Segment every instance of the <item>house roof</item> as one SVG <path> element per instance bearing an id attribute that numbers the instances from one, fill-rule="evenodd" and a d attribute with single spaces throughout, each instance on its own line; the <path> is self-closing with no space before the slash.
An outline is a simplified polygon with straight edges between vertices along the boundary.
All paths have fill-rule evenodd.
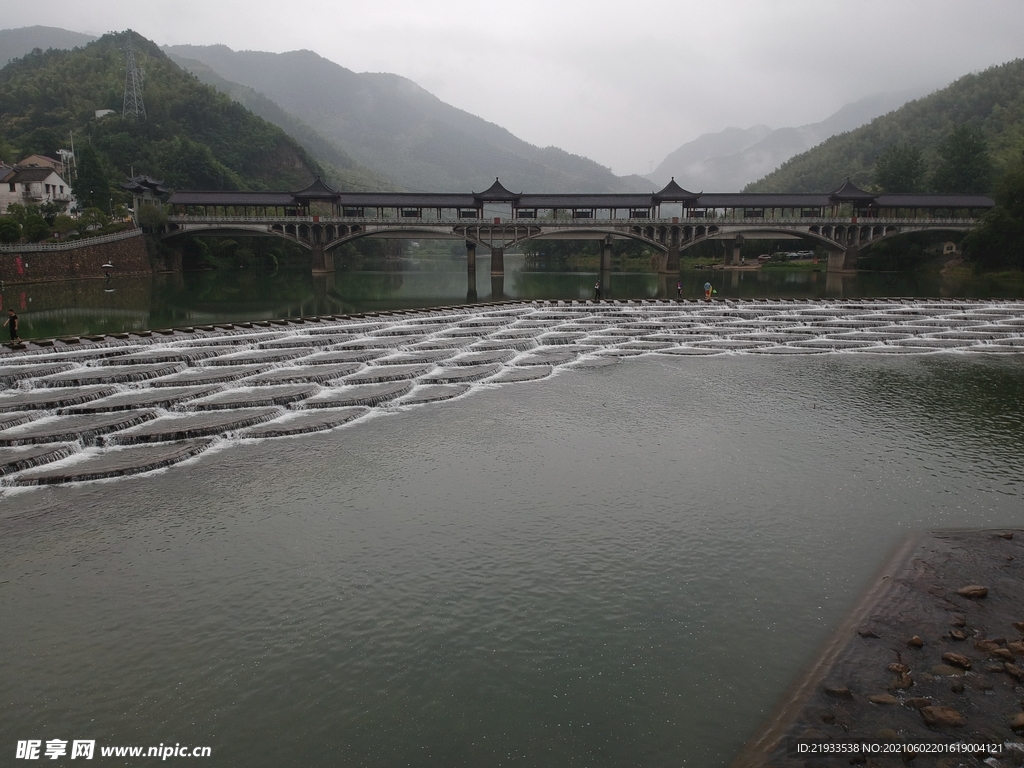
<path id="1" fill-rule="evenodd" d="M 19 183 L 34 183 L 41 182 L 53 175 L 59 176 L 53 168 L 46 166 L 15 166 L 15 176 L 7 180 Z"/>
<path id="2" fill-rule="evenodd" d="M 10 166 L 0 163 L 0 183 L 6 180 L 8 176 L 14 173 L 14 168 Z"/>

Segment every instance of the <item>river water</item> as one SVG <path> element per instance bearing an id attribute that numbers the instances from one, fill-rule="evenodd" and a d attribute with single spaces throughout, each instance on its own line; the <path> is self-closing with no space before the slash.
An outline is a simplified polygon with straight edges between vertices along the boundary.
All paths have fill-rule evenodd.
<path id="1" fill-rule="evenodd" d="M 595 369 L 565 370 L 544 381 L 478 389 L 462 399 L 385 413 L 321 435 L 243 443 L 153 475 L 68 487 L 11 491 L 0 499 L 0 748 L 11 763 L 17 739 L 95 739 L 99 745 L 207 744 L 217 766 L 725 766 L 759 725 L 903 535 L 925 529 L 1021 525 L 1024 469 L 1024 361 L 1020 355 L 938 353 L 929 355 L 646 356 Z"/>
<path id="2" fill-rule="evenodd" d="M 21 317 L 21 337 L 32 338 L 121 332 L 167 327 L 315 315 L 340 314 L 492 301 L 506 299 L 591 299 L 598 273 L 584 269 L 569 271 L 527 265 L 522 255 L 507 254 L 503 278 L 491 279 L 489 256 L 479 258 L 474 293 L 470 293 L 464 261 L 407 258 L 383 271 L 379 265 L 351 266 L 339 262 L 339 272 L 325 276 L 313 276 L 308 269 L 282 269 L 276 272 L 223 270 L 94 280 L 0 286 L 0 312 L 13 307 Z M 711 280 L 720 298 L 980 297 L 1024 297 L 1024 283 L 1008 283 L 992 277 L 958 278 L 919 273 L 863 273 L 840 275 L 798 270 L 773 269 L 760 271 L 684 270 L 679 278 L 641 272 L 612 271 L 606 278 L 604 298 L 633 299 L 676 298 L 678 281 L 685 299 L 702 297 L 704 283 Z"/>

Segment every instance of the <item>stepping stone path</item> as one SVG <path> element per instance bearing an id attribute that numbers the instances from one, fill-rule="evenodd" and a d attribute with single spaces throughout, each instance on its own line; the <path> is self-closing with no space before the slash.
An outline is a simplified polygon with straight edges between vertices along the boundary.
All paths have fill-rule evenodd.
<path id="1" fill-rule="evenodd" d="M 900 300 L 857 299 L 812 301 L 776 300 L 693 302 L 540 302 L 385 313 L 369 318 L 331 317 L 225 324 L 23 344 L 18 350 L 0 347 L 0 498 L 5 486 L 76 482 L 151 471 L 195 456 L 227 438 L 268 439 L 344 427 L 379 408 L 392 409 L 453 399 L 481 386 L 510 385 L 549 378 L 556 369 L 591 369 L 619 363 L 626 358 L 653 354 L 675 356 L 852 354 L 893 355 L 1024 355 L 1024 301 Z"/>

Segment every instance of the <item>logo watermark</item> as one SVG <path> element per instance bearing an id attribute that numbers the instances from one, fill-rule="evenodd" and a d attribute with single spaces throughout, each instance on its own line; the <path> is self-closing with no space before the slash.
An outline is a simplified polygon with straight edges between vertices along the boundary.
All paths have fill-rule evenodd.
<path id="1" fill-rule="evenodd" d="M 15 758 L 19 760 L 36 760 L 45 759 L 56 760 L 62 758 L 91 760 L 95 757 L 126 757 L 157 758 L 163 761 L 169 758 L 197 758 L 210 757 L 213 749 L 207 746 L 192 747 L 178 743 L 173 745 L 161 743 L 157 746 L 114 746 L 102 745 L 97 749 L 95 740 L 73 740 L 53 739 L 39 740 L 19 740 L 17 744 Z"/>

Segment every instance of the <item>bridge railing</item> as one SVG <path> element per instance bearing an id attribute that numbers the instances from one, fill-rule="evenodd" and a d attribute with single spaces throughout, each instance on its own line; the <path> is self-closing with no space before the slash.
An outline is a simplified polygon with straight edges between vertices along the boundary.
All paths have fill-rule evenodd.
<path id="1" fill-rule="evenodd" d="M 849 217 L 789 218 L 704 217 L 696 218 L 617 218 L 613 219 L 575 218 L 543 219 L 527 218 L 502 219 L 496 225 L 493 218 L 431 218 L 413 217 L 361 218 L 351 217 L 298 217 L 174 215 L 168 217 L 168 222 L 177 224 L 202 223 L 276 224 L 281 225 L 314 224 L 444 226 L 525 226 L 558 227 L 601 226 L 699 226 L 708 224 L 742 226 L 814 226 L 819 225 L 852 226 L 909 225 L 923 224 L 953 226 L 973 225 L 979 221 L 975 218 L 859 218 L 855 220 Z"/>
<path id="2" fill-rule="evenodd" d="M 130 229 L 124 231 L 92 237 L 85 237 L 57 243 L 7 244 L 0 245 L 0 252 L 15 252 L 19 253 L 30 252 L 61 251 L 72 250 L 88 246 L 113 242 L 143 235 L 142 231 L 138 229 Z"/>

